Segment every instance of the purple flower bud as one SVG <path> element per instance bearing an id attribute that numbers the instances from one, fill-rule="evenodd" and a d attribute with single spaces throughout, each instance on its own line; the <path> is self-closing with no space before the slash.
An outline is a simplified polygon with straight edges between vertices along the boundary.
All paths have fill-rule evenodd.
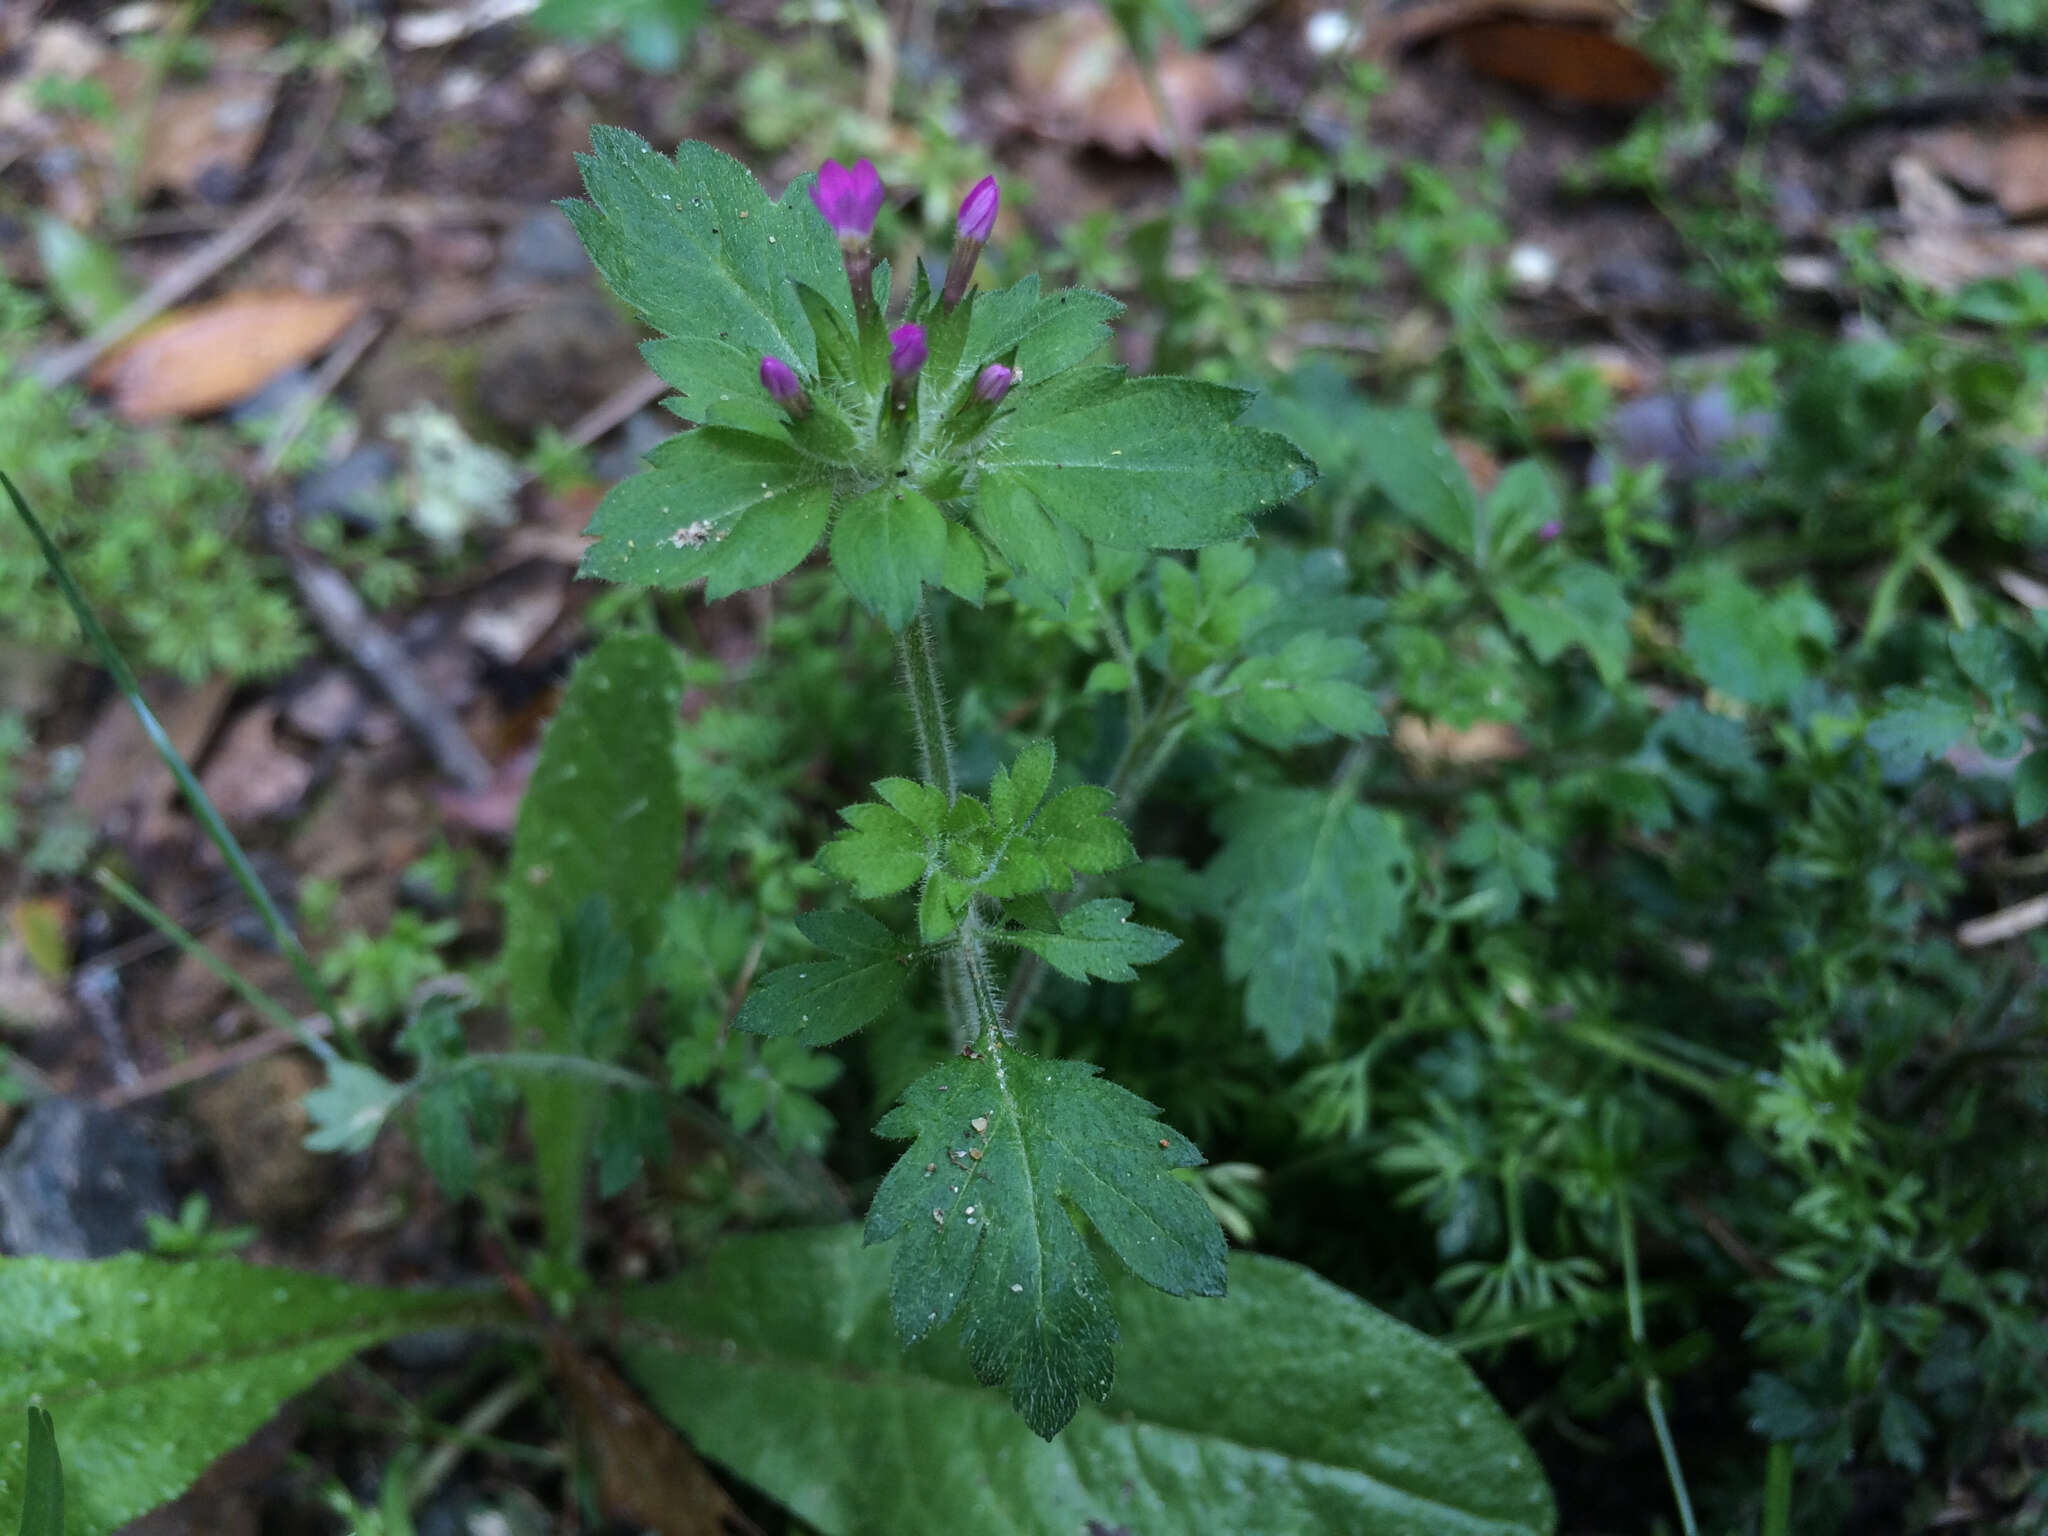
<path id="1" fill-rule="evenodd" d="M 998 363 L 991 363 L 978 374 L 972 390 L 975 399 L 986 404 L 994 404 L 1001 401 L 1015 382 L 1016 376 L 1015 370 Z"/>
<path id="2" fill-rule="evenodd" d="M 928 356 L 928 347 L 925 329 L 921 324 L 911 323 L 897 328 L 890 333 L 890 368 L 893 377 L 900 382 L 913 377 L 923 366 Z"/>
<path id="3" fill-rule="evenodd" d="M 758 374 L 763 387 L 770 397 L 794 418 L 801 419 L 809 413 L 810 403 L 796 372 L 779 358 L 770 355 L 763 357 Z"/>
<path id="4" fill-rule="evenodd" d="M 1561 536 L 1563 529 L 1561 521 L 1553 519 L 1542 524 L 1538 531 L 1538 538 L 1545 542 L 1551 542 Z"/>
<path id="5" fill-rule="evenodd" d="M 985 243 L 992 233 L 1000 203 L 1000 188 L 994 176 L 987 176 L 976 184 L 961 202 L 956 232 L 959 240 Z"/>
<path id="6" fill-rule="evenodd" d="M 885 196 L 883 185 L 871 162 L 864 158 L 850 169 L 832 160 L 825 161 L 809 194 L 841 242 L 865 242 L 871 235 L 874 223 Z"/>

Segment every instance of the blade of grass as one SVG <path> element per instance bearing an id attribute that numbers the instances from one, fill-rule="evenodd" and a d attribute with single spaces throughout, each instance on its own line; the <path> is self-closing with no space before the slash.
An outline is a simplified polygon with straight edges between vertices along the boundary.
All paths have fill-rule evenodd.
<path id="1" fill-rule="evenodd" d="M 219 850 L 234 877 L 316 1006 L 326 1015 L 346 1051 L 350 1045 L 340 1013 L 305 949 L 262 883 L 247 856 L 141 694 L 132 671 L 78 588 L 55 544 L 26 503 L 10 477 L 0 471 L 0 483 L 36 543 L 52 575 L 93 649 L 140 721 L 149 740 L 164 761 L 207 834 Z"/>
<path id="2" fill-rule="evenodd" d="M 1794 1470 L 1792 1446 L 1785 1442 L 1775 1442 L 1770 1445 L 1767 1458 L 1764 1506 L 1761 1529 L 1762 1536 L 1790 1536 Z"/>
<path id="3" fill-rule="evenodd" d="M 95 881 L 178 948 L 196 959 L 275 1027 L 290 1033 L 321 1060 L 329 1064 L 338 1059 L 334 1048 L 324 1039 L 308 1030 L 291 1011 L 252 984 L 184 928 L 109 869 L 102 867 L 95 872 Z"/>

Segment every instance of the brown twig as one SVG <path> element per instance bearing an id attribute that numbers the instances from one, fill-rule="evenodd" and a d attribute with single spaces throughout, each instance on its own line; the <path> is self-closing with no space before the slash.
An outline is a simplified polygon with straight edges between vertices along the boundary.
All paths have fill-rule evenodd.
<path id="1" fill-rule="evenodd" d="M 211 1051 L 103 1091 L 95 1101 L 103 1108 L 118 1109 L 149 1100 L 287 1050 L 301 1044 L 295 1036 L 281 1029 L 270 1029 L 227 1048 Z M 331 1031 L 331 1023 L 322 1015 L 302 1020 L 302 1027 L 314 1035 L 324 1037 Z"/>
<path id="2" fill-rule="evenodd" d="M 299 202 L 299 182 L 326 140 L 326 129 L 339 99 L 339 92 L 331 91 L 309 117 L 307 127 L 293 150 L 276 190 L 248 209 L 228 227 L 168 268 L 140 295 L 85 339 L 43 357 L 30 366 L 31 376 L 48 388 L 76 381 L 101 355 L 210 279 L 262 239 L 290 215 Z"/>
<path id="3" fill-rule="evenodd" d="M 287 564 L 303 603 L 322 632 L 385 696 L 419 738 L 442 773 L 469 792 L 480 793 L 492 783 L 493 770 L 452 714 L 419 676 L 404 648 L 371 617 L 357 592 L 341 573 L 306 550 L 294 534 L 295 512 L 288 498 L 276 495 L 264 509 L 264 527 L 272 547 Z"/>

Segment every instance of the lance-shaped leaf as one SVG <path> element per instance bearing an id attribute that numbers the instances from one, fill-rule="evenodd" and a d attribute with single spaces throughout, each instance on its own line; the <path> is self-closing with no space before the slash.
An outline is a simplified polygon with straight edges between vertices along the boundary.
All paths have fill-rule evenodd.
<path id="1" fill-rule="evenodd" d="M 403 1333 L 441 1326 L 513 1321 L 517 1312 L 497 1296 L 443 1292 L 402 1292 L 349 1285 L 326 1277 L 221 1260 L 171 1263 L 130 1255 L 91 1263 L 33 1259 L 0 1260 L 0 1415 L 19 1425 L 26 1407 L 38 1403 L 58 1416 L 64 1431 L 63 1475 L 69 1536 L 101 1536 L 181 1493 L 209 1463 L 246 1439 L 284 1402 L 364 1348 Z M 21 1462 L 0 1449 L 0 1529 L 14 1530 L 27 1497 Z"/>
<path id="2" fill-rule="evenodd" d="M 42 1407 L 33 1406 L 28 1409 L 28 1434 L 25 1480 L 19 1536 L 65 1536 L 62 1469 L 51 1413 Z"/>
<path id="3" fill-rule="evenodd" d="M 1044 511 L 1092 539 L 1118 548 L 1192 548 L 1244 534 L 1250 516 L 1299 492 L 1314 480 L 1314 467 L 1290 442 L 1276 434 L 1235 424 L 1251 397 L 1241 391 L 1179 378 L 1126 379 L 1119 368 L 1077 368 L 1024 392 L 1011 412 L 998 423 L 982 456 L 984 495 L 1027 492 Z"/>
<path id="4" fill-rule="evenodd" d="M 1156 1120 L 1156 1107 L 1101 1077 L 1091 1063 L 1038 1059 L 996 1041 L 984 1041 L 984 1053 L 942 1066 L 913 1083 L 876 1131 L 914 1143 L 882 1181 L 867 1219 L 868 1241 L 897 1240 L 891 1289 L 892 1314 L 903 1342 L 912 1344 L 962 1311 L 964 1342 L 977 1377 L 991 1385 L 1009 1382 L 1015 1407 L 1034 1432 L 1049 1439 L 1068 1423 L 1084 1396 L 1101 1402 L 1112 1389 L 1117 1328 L 1104 1279 L 1066 1206 L 1071 1201 L 1123 1263 L 1148 1283 L 1175 1295 L 1219 1296 L 1224 1290 L 1224 1238 L 1201 1196 L 1172 1172 L 1204 1161 L 1192 1143 Z"/>
<path id="5" fill-rule="evenodd" d="M 830 958 L 810 959 L 772 971 L 754 984 L 733 1022 L 740 1029 L 767 1036 L 794 1035 L 801 1044 L 827 1045 L 871 1023 L 903 995 L 915 951 L 874 918 L 853 909 L 805 914 L 796 920 L 805 937 L 828 953 Z"/>
<path id="6" fill-rule="evenodd" d="M 590 201 L 560 203 L 608 286 L 664 335 L 699 345 L 661 352 L 657 366 L 687 396 L 682 411 L 693 420 L 712 421 L 719 394 L 735 392 L 734 360 L 707 344 L 721 342 L 753 360 L 772 353 L 807 374 L 815 371 L 816 349 L 812 328 L 791 281 L 805 283 L 851 321 L 851 294 L 834 238 L 799 181 L 772 204 L 745 165 L 704 144 L 684 142 L 671 160 L 625 129 L 593 128 L 591 153 L 577 157 Z"/>
<path id="7" fill-rule="evenodd" d="M 1189 1304 L 1117 1272 L 1108 1280 L 1122 1335 L 1115 1391 L 1104 1406 L 1084 1405 L 1056 1441 L 1035 1438 L 997 1394 L 977 1385 L 949 1339 L 902 1349 L 889 1320 L 889 1259 L 844 1225 L 732 1238 L 678 1276 L 623 1295 L 620 1347 L 627 1371 L 697 1448 L 785 1505 L 821 1536 L 898 1536 L 937 1529 L 1019 1536 L 1072 1536 L 1123 1529 L 1149 1536 L 1548 1536 L 1557 1522 L 1537 1459 L 1458 1355 L 1297 1265 L 1243 1252 L 1230 1256 L 1227 1297 Z"/>
<path id="8" fill-rule="evenodd" d="M 1078 981 L 1093 977 L 1117 983 L 1136 980 L 1134 966 L 1154 962 L 1178 947 L 1179 940 L 1161 931 L 1128 921 L 1131 903 L 1115 899 L 1090 900 L 1062 916 L 1057 933 L 1022 929 L 1006 932 L 1002 937 L 1008 942 L 1036 952 L 1063 975 Z"/>
<path id="9" fill-rule="evenodd" d="M 1224 847 L 1203 873 L 1212 902 L 1226 929 L 1224 960 L 1229 976 L 1246 981 L 1246 1022 L 1266 1036 L 1275 1054 L 1285 1058 L 1328 1037 L 1334 1025 L 1340 962 L 1356 971 L 1378 960 L 1400 928 L 1410 877 L 1408 853 L 1398 820 L 1358 803 L 1351 793 L 1288 789 L 1256 792 L 1234 803 L 1223 817 Z"/>
<path id="10" fill-rule="evenodd" d="M 677 588 L 700 578 L 708 579 L 713 597 L 776 578 L 800 562 L 822 535 L 830 503 L 829 486 L 814 463 L 788 444 L 715 426 L 672 437 L 648 455 L 650 468 L 615 485 L 597 507 L 585 532 L 599 540 L 583 556 L 582 576 Z"/>

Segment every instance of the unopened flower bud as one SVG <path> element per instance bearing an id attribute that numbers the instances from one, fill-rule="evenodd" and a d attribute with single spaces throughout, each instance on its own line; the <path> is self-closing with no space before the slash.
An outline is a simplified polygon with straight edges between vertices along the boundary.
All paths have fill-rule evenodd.
<path id="1" fill-rule="evenodd" d="M 956 229 L 959 240 L 985 243 L 992 233 L 1000 204 L 1000 188 L 994 176 L 987 176 L 974 186 L 961 202 Z"/>
<path id="2" fill-rule="evenodd" d="M 1552 542 L 1562 535 L 1563 527 L 1561 521 L 1555 519 L 1551 519 L 1542 524 L 1538 531 L 1538 538 L 1544 542 Z"/>
<path id="3" fill-rule="evenodd" d="M 999 363 L 988 364 L 977 376 L 971 393 L 977 401 L 992 405 L 1000 402 L 1015 382 L 1016 372 L 1011 368 Z"/>
<path id="4" fill-rule="evenodd" d="M 925 329 L 921 324 L 911 323 L 899 327 L 890 333 L 890 366 L 892 377 L 900 383 L 913 378 L 928 358 L 928 345 Z"/>
<path id="5" fill-rule="evenodd" d="M 762 357 L 759 373 L 761 382 L 768 395 L 794 418 L 801 419 L 809 413 L 810 402 L 794 370 L 780 359 L 771 355 Z"/>
<path id="6" fill-rule="evenodd" d="M 992 232 L 1000 204 L 1000 188 L 995 178 L 989 175 L 977 183 L 962 200 L 956 225 L 956 242 L 948 264 L 946 281 L 941 302 L 949 311 L 965 297 L 980 251 Z"/>

